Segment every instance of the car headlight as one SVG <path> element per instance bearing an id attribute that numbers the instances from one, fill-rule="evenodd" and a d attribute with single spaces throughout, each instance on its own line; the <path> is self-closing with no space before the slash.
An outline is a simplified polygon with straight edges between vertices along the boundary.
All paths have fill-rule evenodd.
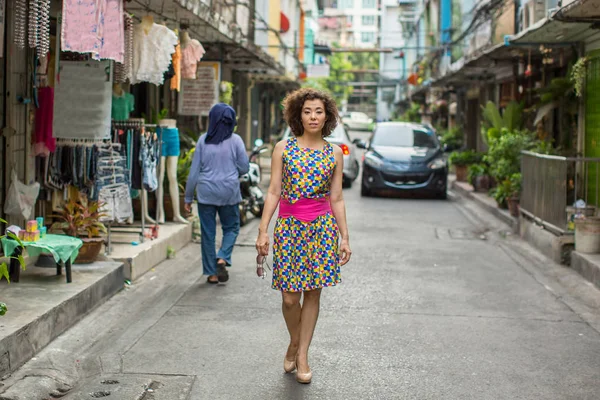
<path id="1" fill-rule="evenodd" d="M 440 158 L 439 158 L 432 161 L 428 164 L 428 167 L 431 169 L 440 169 L 446 167 L 446 162 L 444 159 Z"/>
<path id="2" fill-rule="evenodd" d="M 374 154 L 373 153 L 369 153 L 365 155 L 365 163 L 370 166 L 374 168 L 380 168 L 384 164 L 383 160 Z"/>

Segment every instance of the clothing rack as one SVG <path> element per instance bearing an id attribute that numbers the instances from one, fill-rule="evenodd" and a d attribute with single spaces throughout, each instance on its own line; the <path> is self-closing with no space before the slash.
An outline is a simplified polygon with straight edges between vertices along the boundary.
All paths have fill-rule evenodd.
<path id="1" fill-rule="evenodd" d="M 112 222 L 107 225 L 107 240 L 106 251 L 107 255 L 110 255 L 113 243 L 132 243 L 128 241 L 115 242 L 112 237 L 112 233 L 136 234 L 139 235 L 139 242 L 143 243 L 145 239 L 146 223 L 144 210 L 147 206 L 144 201 L 144 196 L 141 196 L 141 224 L 115 224 Z M 141 121 L 143 120 L 130 120 L 126 121 L 112 121 L 112 130 L 113 134 L 116 130 L 123 129 L 157 128 L 155 124 L 146 124 Z M 143 187 L 144 175 L 144 168 L 141 168 L 141 175 L 142 185 Z M 139 153 L 136 158 L 133 162 L 139 162 Z M 133 157 L 132 154 L 128 154 L 129 158 Z M 126 150 L 132 152 L 132 148 Z"/>
<path id="2" fill-rule="evenodd" d="M 108 139 L 78 139 L 74 138 L 70 139 L 58 138 L 56 140 L 56 145 L 65 146 L 77 146 L 92 147 L 96 145 L 100 145 L 106 142 Z"/>

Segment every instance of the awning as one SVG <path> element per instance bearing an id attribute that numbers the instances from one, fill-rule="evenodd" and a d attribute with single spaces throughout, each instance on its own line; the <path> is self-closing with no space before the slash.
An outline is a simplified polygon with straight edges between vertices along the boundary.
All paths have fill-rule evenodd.
<path id="1" fill-rule="evenodd" d="M 247 43 L 243 46 L 239 44 L 212 42 L 203 42 L 206 53 L 203 59 L 212 60 L 220 60 L 225 65 L 229 66 L 233 70 L 248 72 L 258 72 L 273 71 L 281 75 L 285 74 L 285 68 L 271 56 L 255 45 Z"/>
<path id="2" fill-rule="evenodd" d="M 267 83 L 289 88 L 299 88 L 301 85 L 301 83 L 295 80 L 290 79 L 286 76 L 273 74 L 263 73 L 248 73 L 248 78 L 256 83 Z"/>
<path id="3" fill-rule="evenodd" d="M 315 53 L 317 53 L 327 55 L 331 55 L 332 53 L 331 48 L 326 44 L 319 44 L 315 43 L 313 49 Z"/>
<path id="4" fill-rule="evenodd" d="M 557 20 L 568 22 L 598 22 L 600 19 L 600 2 L 593 0 L 575 0 L 558 10 L 554 17 Z"/>
<path id="5" fill-rule="evenodd" d="M 514 36 L 506 38 L 511 45 L 527 45 L 538 46 L 542 44 L 549 45 L 569 46 L 588 39 L 591 34 L 597 33 L 597 31 L 591 29 L 591 24 L 587 23 L 568 22 L 564 22 L 549 18 L 545 18 L 524 31 Z"/>

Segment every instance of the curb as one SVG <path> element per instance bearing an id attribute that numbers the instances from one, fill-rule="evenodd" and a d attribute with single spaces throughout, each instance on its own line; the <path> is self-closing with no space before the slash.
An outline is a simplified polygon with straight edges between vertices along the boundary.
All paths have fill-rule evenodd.
<path id="1" fill-rule="evenodd" d="M 578 272 L 580 275 L 600 289 L 600 254 L 583 254 L 576 251 L 572 251 L 571 256 L 571 268 Z"/>
<path id="2" fill-rule="evenodd" d="M 90 312 L 122 289 L 124 277 L 124 267 L 122 263 L 110 262 L 99 262 L 94 264 L 96 268 L 102 269 L 103 275 L 94 282 L 50 309 L 39 310 L 36 316 L 8 334 L 0 340 L 0 377 L 6 376 L 19 368 L 33 357 L 52 341 L 71 327 Z M 73 269 L 75 282 L 79 273 L 85 274 L 86 267 L 78 267 L 74 264 Z M 18 325 L 18 320 L 12 325 Z"/>
<path id="3" fill-rule="evenodd" d="M 513 231 L 517 231 L 519 224 L 517 219 L 513 217 L 505 210 L 503 210 L 494 205 L 492 205 L 482 199 L 483 193 L 482 195 L 476 194 L 469 183 L 452 181 L 450 186 L 455 193 L 462 197 L 473 201 L 485 210 L 509 226 Z"/>

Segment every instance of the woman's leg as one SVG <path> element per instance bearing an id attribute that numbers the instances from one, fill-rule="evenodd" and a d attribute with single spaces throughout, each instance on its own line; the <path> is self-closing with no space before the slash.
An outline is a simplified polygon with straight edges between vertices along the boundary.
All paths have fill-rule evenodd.
<path id="1" fill-rule="evenodd" d="M 300 339 L 300 322 L 302 309 L 300 303 L 302 292 L 282 292 L 282 308 L 283 314 L 290 336 L 290 343 L 285 358 L 291 361 L 295 359 L 298 350 Z"/>
<path id="2" fill-rule="evenodd" d="M 238 204 L 233 205 L 223 206 L 217 208 L 220 221 L 222 226 L 223 236 L 221 247 L 217 254 L 218 263 L 224 263 L 227 265 L 231 265 L 231 257 L 240 229 L 240 217 Z"/>
<path id="3" fill-rule="evenodd" d="M 204 275 L 208 275 L 211 281 L 215 281 L 217 277 L 215 240 L 216 234 L 216 207 L 212 205 L 198 204 L 198 212 L 200 220 L 202 240 L 201 241 L 202 257 L 203 271 Z"/>
<path id="4" fill-rule="evenodd" d="M 308 373 L 310 370 L 308 363 L 308 350 L 311 343 L 314 331 L 317 321 L 319 313 L 321 289 L 315 289 L 317 290 L 305 291 L 304 294 L 304 298 L 301 310 L 300 339 L 297 357 L 297 368 L 299 373 Z"/>

